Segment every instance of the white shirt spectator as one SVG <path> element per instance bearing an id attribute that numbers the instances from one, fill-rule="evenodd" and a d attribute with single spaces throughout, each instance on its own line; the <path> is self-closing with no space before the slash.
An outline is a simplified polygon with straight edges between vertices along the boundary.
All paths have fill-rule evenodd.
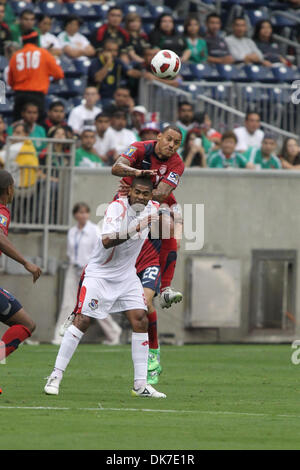
<path id="1" fill-rule="evenodd" d="M 247 127 L 242 126 L 235 129 L 234 128 L 234 132 L 238 140 L 235 150 L 239 152 L 243 152 L 245 151 L 250 147 L 260 147 L 264 136 L 264 133 L 261 129 L 257 129 L 253 134 L 250 134 L 246 128 Z"/>
<path id="2" fill-rule="evenodd" d="M 90 45 L 90 41 L 84 36 L 80 33 L 78 32 L 73 35 L 68 35 L 66 31 L 62 31 L 58 36 L 59 41 L 60 43 L 60 47 L 63 48 L 67 46 L 70 46 L 71 48 L 78 49 L 82 49 Z"/>
<path id="3" fill-rule="evenodd" d="M 256 54 L 262 62 L 263 60 L 263 54 L 258 48 L 253 40 L 249 38 L 245 37 L 239 38 L 233 35 L 229 35 L 225 40 L 228 46 L 230 53 L 235 60 L 236 61 L 243 61 L 245 57 L 250 54 Z"/>
<path id="4" fill-rule="evenodd" d="M 120 154 L 126 151 L 129 146 L 134 142 L 136 141 L 136 136 L 133 131 L 130 130 L 126 128 L 121 129 L 123 130 L 118 131 L 114 129 L 112 129 L 114 142 L 114 149 L 118 152 L 116 153 Z"/>
<path id="5" fill-rule="evenodd" d="M 70 263 L 71 264 L 83 268 L 88 262 L 91 255 L 100 235 L 100 231 L 99 227 L 95 224 L 89 221 L 87 221 L 85 225 L 82 229 L 79 229 L 77 225 L 70 228 L 68 232 L 67 253 Z"/>
<path id="6" fill-rule="evenodd" d="M 48 32 L 47 33 L 40 35 L 40 43 L 42 48 L 48 49 L 52 46 L 55 49 L 62 49 L 62 47 L 58 38 L 54 35 Z"/>
<path id="7" fill-rule="evenodd" d="M 72 128 L 73 132 L 81 134 L 85 127 L 95 128 L 95 117 L 103 110 L 95 105 L 92 109 L 88 109 L 85 105 L 80 105 L 72 109 L 70 113 L 68 120 L 68 125 Z"/>
<path id="8" fill-rule="evenodd" d="M 115 148 L 114 133 L 113 129 L 110 127 L 108 127 L 103 136 L 104 137 L 100 137 L 97 133 L 96 138 L 96 142 L 94 146 L 94 148 L 98 154 L 98 155 L 102 156 L 106 156 L 108 152 L 114 149 Z"/>

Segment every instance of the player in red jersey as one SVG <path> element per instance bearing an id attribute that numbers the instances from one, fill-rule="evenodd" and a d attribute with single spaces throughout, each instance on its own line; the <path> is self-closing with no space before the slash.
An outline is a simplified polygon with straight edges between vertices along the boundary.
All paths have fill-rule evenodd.
<path id="1" fill-rule="evenodd" d="M 30 337 L 35 328 L 35 323 L 27 313 L 17 299 L 9 292 L 0 287 L 0 321 L 9 327 L 6 331 L 1 339 L 0 346 L 0 359 L 3 359 L 16 350 L 21 342 Z M 22 255 L 7 238 L 10 221 L 10 212 L 6 205 L 12 202 L 14 194 L 14 181 L 12 175 L 8 172 L 0 169 L 0 256 L 3 252 L 7 256 L 22 264 L 27 271 L 32 274 L 34 283 L 40 277 L 42 269 L 26 260 Z"/>
<path id="2" fill-rule="evenodd" d="M 182 134 L 179 128 L 175 126 L 168 126 L 157 136 L 157 140 L 153 140 L 133 143 L 126 152 L 121 155 L 112 168 L 112 174 L 123 177 L 121 184 L 121 192 L 126 193 L 134 176 L 151 175 L 154 185 L 153 198 L 165 206 L 176 207 L 176 200 L 172 192 L 177 186 L 184 169 L 184 165 L 177 151 L 181 144 Z M 157 315 L 152 302 L 162 272 L 160 303 L 162 307 L 170 307 L 173 302 L 182 301 L 182 294 L 173 290 L 170 286 L 174 274 L 177 256 L 177 242 L 175 238 L 162 239 L 158 257 L 157 248 L 153 244 L 154 240 L 146 240 L 137 263 L 137 272 L 141 279 L 144 289 L 150 287 L 149 291 L 145 290 L 145 295 L 148 302 L 149 338 L 149 348 L 148 383 L 157 383 L 158 376 L 161 371 L 159 359 L 160 353 L 157 337 Z M 181 224 L 181 220 L 177 212 L 176 217 L 179 223 L 175 224 L 175 232 L 177 226 Z"/>

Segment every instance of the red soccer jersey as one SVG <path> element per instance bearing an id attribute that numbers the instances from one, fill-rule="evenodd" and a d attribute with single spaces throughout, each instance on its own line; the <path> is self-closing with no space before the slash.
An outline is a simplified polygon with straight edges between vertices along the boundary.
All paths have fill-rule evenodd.
<path id="1" fill-rule="evenodd" d="M 8 234 L 8 230 L 11 218 L 9 209 L 5 205 L 1 204 L 0 205 L 0 228 L 6 237 Z M 0 256 L 2 254 L 1 250 L 0 252 Z"/>
<path id="2" fill-rule="evenodd" d="M 151 140 L 152 141 L 134 142 L 121 156 L 129 160 L 131 166 L 138 169 L 146 169 L 144 170 L 155 169 L 159 170 L 157 176 L 153 177 L 154 188 L 156 188 L 161 181 L 165 182 L 175 189 L 179 185 L 180 178 L 184 171 L 184 163 L 178 154 L 174 153 L 171 157 L 164 159 L 160 159 L 156 154 L 154 149 L 157 141 Z M 169 205 L 176 203 L 176 199 L 172 194 L 164 201 Z M 131 185 L 133 177 L 124 177 L 123 179 L 126 183 Z"/>

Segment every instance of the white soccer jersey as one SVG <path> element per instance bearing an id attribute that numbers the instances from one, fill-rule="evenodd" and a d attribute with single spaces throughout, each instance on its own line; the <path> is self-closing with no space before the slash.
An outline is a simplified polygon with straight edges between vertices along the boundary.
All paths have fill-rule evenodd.
<path id="1" fill-rule="evenodd" d="M 117 246 L 108 249 L 104 248 L 102 241 L 102 235 L 95 247 L 89 262 L 85 270 L 85 278 L 92 277 L 101 278 L 112 281 L 129 278 L 131 276 L 136 277 L 135 263 L 145 240 L 149 232 L 149 227 L 140 232 L 136 233 L 132 238 Z M 140 220 L 151 214 L 158 213 L 159 204 L 150 200 L 143 211 L 137 214 L 131 207 L 127 198 L 120 198 L 110 203 L 106 211 L 101 232 L 101 235 L 106 234 L 118 233 L 119 232 L 136 226 Z"/>

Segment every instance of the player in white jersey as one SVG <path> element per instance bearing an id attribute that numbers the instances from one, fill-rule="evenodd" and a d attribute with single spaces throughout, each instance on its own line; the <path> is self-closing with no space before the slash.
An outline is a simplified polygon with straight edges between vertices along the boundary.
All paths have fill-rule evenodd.
<path id="1" fill-rule="evenodd" d="M 44 390 L 46 394 L 58 395 L 60 382 L 64 372 L 72 357 L 83 335 L 90 325 L 91 318 L 106 318 L 108 314 L 124 311 L 132 327 L 132 357 L 134 369 L 134 384 L 131 394 L 135 396 L 142 397 L 165 398 L 166 395 L 155 390 L 151 385 L 147 384 L 147 370 L 149 345 L 148 340 L 148 329 L 147 308 L 142 285 L 136 273 L 135 263 L 145 239 L 149 233 L 150 225 L 152 230 L 159 220 L 158 212 L 159 204 L 151 200 L 153 187 L 150 179 L 139 177 L 134 179 L 128 197 L 115 200 L 109 205 L 105 215 L 101 235 L 90 260 L 81 278 L 78 291 L 77 304 L 74 311 L 75 315 L 73 323 L 65 332 L 56 360 L 54 369 L 48 380 Z"/>

